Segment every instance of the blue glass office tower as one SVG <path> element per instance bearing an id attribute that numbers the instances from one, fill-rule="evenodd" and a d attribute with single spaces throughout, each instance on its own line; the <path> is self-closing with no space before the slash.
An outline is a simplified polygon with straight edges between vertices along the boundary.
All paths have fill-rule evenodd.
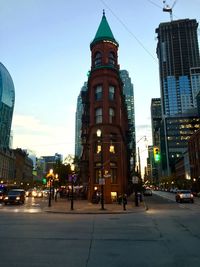
<path id="1" fill-rule="evenodd" d="M 161 23 L 156 30 L 158 42 L 157 47 L 157 54 L 159 61 L 160 80 L 161 90 L 162 111 L 165 116 L 187 113 L 189 109 L 196 108 L 196 101 L 194 101 L 200 88 L 197 89 L 197 82 L 199 82 L 200 76 L 199 72 L 200 62 L 198 41 L 197 32 L 198 24 L 195 19 L 183 19 L 165 23 Z M 196 86 L 193 84 L 196 80 Z"/>
<path id="2" fill-rule="evenodd" d="M 188 141 L 192 134 L 200 128 L 200 119 L 197 113 L 197 103 L 196 98 L 200 89 L 200 60 L 198 38 L 197 32 L 198 24 L 195 19 L 182 19 L 160 24 L 156 30 L 158 42 L 157 45 L 157 54 L 159 62 L 160 83 L 161 93 L 162 121 L 160 135 L 160 142 L 162 169 L 163 176 L 172 174 L 175 170 L 175 164 L 177 160 L 184 155 L 184 153 L 187 149 Z"/>
<path id="3" fill-rule="evenodd" d="M 2 63 L 0 63 L 0 148 L 9 148 L 10 136 L 11 128 L 13 113 L 15 98 L 15 91 L 13 82 L 11 77 L 8 71 Z"/>
<path id="4" fill-rule="evenodd" d="M 130 78 L 127 70 L 120 70 L 120 77 L 123 83 L 123 93 L 125 97 L 126 107 L 127 105 L 128 120 L 129 130 L 130 134 L 129 147 L 131 155 L 130 158 L 131 162 L 130 163 L 131 170 L 134 170 L 135 172 L 136 162 L 136 145 L 135 126 L 135 117 L 134 98 L 134 88 Z"/>

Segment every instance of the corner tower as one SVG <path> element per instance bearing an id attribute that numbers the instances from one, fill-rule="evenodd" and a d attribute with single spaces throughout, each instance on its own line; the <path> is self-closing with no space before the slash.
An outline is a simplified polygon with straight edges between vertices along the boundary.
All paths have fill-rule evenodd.
<path id="1" fill-rule="evenodd" d="M 104 11 L 103 16 L 95 36 L 90 45 L 91 53 L 91 70 L 88 79 L 88 86 L 87 97 L 84 96 L 85 100 L 85 106 L 83 114 L 82 128 L 83 153 L 82 158 L 87 164 L 87 171 L 89 192 L 88 193 L 89 200 L 93 200 L 98 193 L 103 194 L 103 198 L 106 204 L 116 200 L 120 194 L 127 193 L 128 175 L 128 161 L 129 163 L 127 148 L 128 120 L 127 111 L 125 103 L 125 99 L 123 93 L 123 85 L 120 77 L 118 61 L 118 43 L 115 39 L 108 23 Z M 98 138 L 97 134 L 98 130 L 102 133 Z"/>

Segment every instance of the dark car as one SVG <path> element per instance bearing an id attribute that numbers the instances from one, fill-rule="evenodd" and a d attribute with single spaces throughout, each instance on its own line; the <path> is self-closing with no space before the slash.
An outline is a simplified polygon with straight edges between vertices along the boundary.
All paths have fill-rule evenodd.
<path id="1" fill-rule="evenodd" d="M 5 195 L 4 201 L 5 205 L 10 204 L 24 204 L 25 200 L 25 190 L 21 189 L 11 189 L 8 193 L 6 197 Z"/>
<path id="2" fill-rule="evenodd" d="M 179 203 L 185 202 L 189 202 L 194 203 L 194 197 L 190 190 L 178 190 L 175 197 L 176 201 L 177 202 L 181 202 Z"/>

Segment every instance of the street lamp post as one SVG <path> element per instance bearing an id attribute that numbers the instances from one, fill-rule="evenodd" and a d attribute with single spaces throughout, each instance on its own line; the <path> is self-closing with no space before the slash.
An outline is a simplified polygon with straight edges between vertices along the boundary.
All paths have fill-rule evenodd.
<path id="1" fill-rule="evenodd" d="M 71 166 L 72 175 L 71 176 L 71 210 L 74 210 L 74 180 L 73 182 L 74 178 L 73 176 L 74 174 L 74 170 L 75 168 L 73 164 Z"/>
<path id="2" fill-rule="evenodd" d="M 102 154 L 100 154 L 101 158 L 101 210 L 104 210 L 104 184 L 103 169 L 103 144 L 102 137 L 102 133 L 100 129 L 98 129 L 96 133 L 98 138 L 100 141 L 101 149 L 100 153 Z"/>
<path id="3" fill-rule="evenodd" d="M 51 207 L 51 192 L 52 194 L 51 190 L 52 192 L 52 187 L 53 173 L 53 169 L 50 169 L 48 176 L 49 176 L 49 199 L 48 206 Z"/>

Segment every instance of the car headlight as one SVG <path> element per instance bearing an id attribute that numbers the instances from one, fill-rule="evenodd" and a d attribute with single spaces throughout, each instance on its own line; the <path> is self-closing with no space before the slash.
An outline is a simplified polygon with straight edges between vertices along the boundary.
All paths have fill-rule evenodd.
<path id="1" fill-rule="evenodd" d="M 183 194 L 180 194 L 180 198 L 183 198 Z"/>
<path id="2" fill-rule="evenodd" d="M 3 199 L 7 200 L 8 198 L 8 196 L 7 196 Z"/>
<path id="3" fill-rule="evenodd" d="M 33 197 L 36 197 L 37 196 L 37 192 L 33 191 L 32 194 Z"/>
<path id="4" fill-rule="evenodd" d="M 192 195 L 194 194 L 189 195 L 191 196 L 191 198 L 195 197 Z"/>
<path id="5" fill-rule="evenodd" d="M 0 196 L 0 199 L 3 199 L 3 196 Z"/>
<path id="6" fill-rule="evenodd" d="M 17 195 L 16 200 L 20 200 L 20 197 L 18 196 Z"/>

